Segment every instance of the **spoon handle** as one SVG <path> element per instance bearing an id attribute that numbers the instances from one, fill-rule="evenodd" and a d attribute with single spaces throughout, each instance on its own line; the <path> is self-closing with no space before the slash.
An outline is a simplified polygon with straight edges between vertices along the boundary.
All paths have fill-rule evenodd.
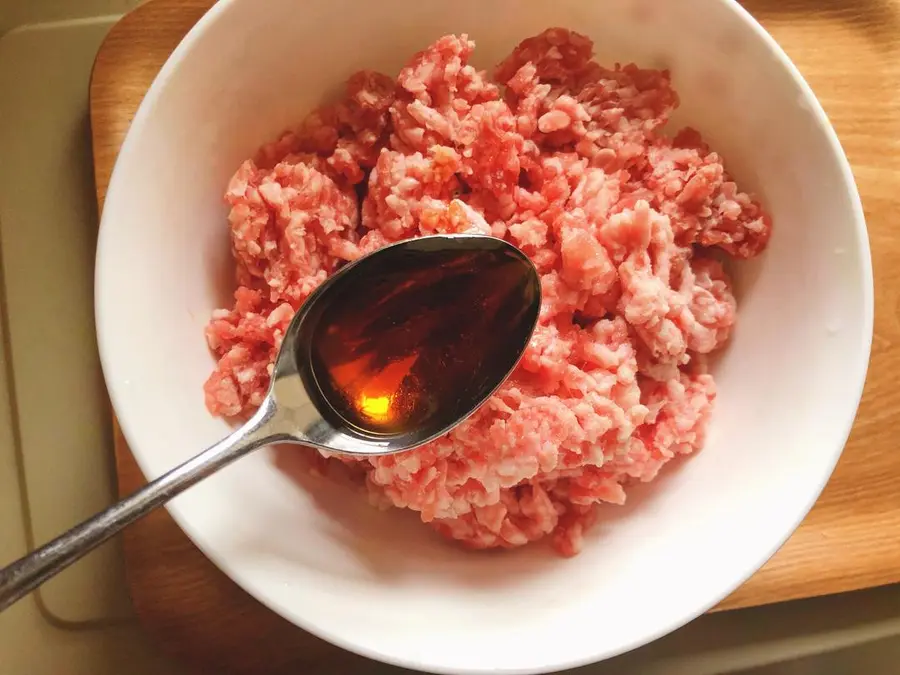
<path id="1" fill-rule="evenodd" d="M 88 519 L 0 571 L 0 612 L 113 536 L 129 525 L 218 470 L 253 450 L 274 440 L 277 435 L 270 424 L 274 414 L 274 408 L 269 399 L 246 424 L 224 439 L 105 510 Z"/>

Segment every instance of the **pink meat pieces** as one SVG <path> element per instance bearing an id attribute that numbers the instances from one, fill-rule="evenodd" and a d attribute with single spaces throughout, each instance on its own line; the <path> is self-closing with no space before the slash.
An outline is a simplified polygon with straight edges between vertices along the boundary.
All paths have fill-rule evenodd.
<path id="1" fill-rule="evenodd" d="M 216 414 L 235 416 L 244 414 L 259 405 L 268 386 L 271 367 L 285 327 L 304 300 L 341 262 L 358 257 L 358 208 L 355 194 L 307 163 L 283 161 L 269 170 L 261 170 L 249 159 L 239 169 L 229 184 L 225 200 L 231 207 L 229 218 L 233 254 L 236 261 L 236 275 L 239 286 L 234 311 L 218 313 L 207 328 L 207 341 L 218 359 L 217 368 L 205 385 L 207 407 Z"/>
<path id="2" fill-rule="evenodd" d="M 259 166 L 269 168 L 291 156 L 306 154 L 320 157 L 328 168 L 337 175 L 354 184 L 362 182 L 365 178 L 365 170 L 373 168 L 381 149 L 387 145 L 390 108 L 394 101 L 396 85 L 392 78 L 373 71 L 359 71 L 348 79 L 344 98 L 333 105 L 324 106 L 310 114 L 297 130 L 285 132 L 277 141 L 263 146 L 257 154 L 256 162 Z"/>
<path id="3" fill-rule="evenodd" d="M 461 186 L 456 174 L 462 167 L 459 154 L 451 148 L 436 145 L 424 156 L 418 152 L 407 154 L 391 150 L 383 150 L 369 178 L 368 192 L 362 207 L 362 224 L 369 229 L 379 231 L 391 242 L 419 234 L 418 229 L 423 211 L 442 207 L 460 192 Z"/>
<path id="4" fill-rule="evenodd" d="M 523 140 L 516 130 L 516 122 L 511 110 L 499 97 L 499 89 L 486 80 L 484 73 L 477 71 L 467 63 L 475 44 L 465 37 L 447 36 L 416 56 L 411 64 L 402 70 L 398 79 L 400 92 L 392 108 L 395 132 L 391 142 L 394 148 L 405 153 L 412 149 L 426 155 L 434 146 L 445 146 L 455 149 L 461 157 L 460 173 L 468 185 L 474 188 L 481 187 L 496 194 L 505 193 L 517 184 L 520 171 L 519 156 L 523 148 Z"/>
<path id="5" fill-rule="evenodd" d="M 690 373 L 682 372 L 678 377 L 662 383 L 648 380 L 642 388 L 644 400 L 649 410 L 648 425 L 641 429 L 640 439 L 652 459 L 644 464 L 631 465 L 629 469 L 634 477 L 646 482 L 653 479 L 660 466 L 677 454 L 689 454 L 703 447 L 709 419 L 716 394 L 715 384 L 711 375 L 704 373 Z"/>
<path id="6" fill-rule="evenodd" d="M 750 258 L 760 253 L 765 247 L 771 234 L 771 221 L 758 202 L 739 190 L 727 174 L 719 156 L 708 149 L 695 130 L 687 129 L 679 133 L 673 144 L 661 139 L 648 149 L 647 156 L 652 168 L 642 180 L 641 189 L 649 189 L 659 209 L 671 217 L 678 241 L 683 245 L 696 243 L 708 247 L 717 246 L 736 258 Z"/>
<path id="7" fill-rule="evenodd" d="M 266 288 L 272 302 L 284 300 L 296 307 L 334 270 L 339 261 L 352 258 L 351 245 L 357 240 L 358 208 L 355 194 L 351 189 L 342 187 L 327 175 L 306 163 L 281 162 L 270 170 L 261 170 L 249 159 L 241 167 L 232 179 L 226 193 L 226 201 L 230 206 L 229 221 L 231 228 L 232 249 L 238 265 L 238 280 L 245 285 L 260 285 Z"/>
<path id="8" fill-rule="evenodd" d="M 401 71 L 397 81 L 399 86 L 397 99 L 390 109 L 394 127 L 391 143 L 395 150 L 427 152 L 432 145 L 453 145 L 462 122 L 474 106 L 499 99 L 499 88 L 488 81 L 484 73 L 474 69 L 468 62 L 475 44 L 464 35 L 459 37 L 450 35 L 440 39 L 430 47 L 414 56 L 410 63 Z"/>
<path id="9" fill-rule="evenodd" d="M 677 95 L 671 87 L 671 80 L 668 71 L 644 70 L 631 64 L 611 70 L 601 69 L 596 81 L 588 84 L 577 94 L 577 101 L 588 118 L 583 135 L 577 134 L 575 140 L 579 152 L 590 158 L 593 164 L 605 167 L 614 166 L 640 170 L 644 164 L 644 146 L 665 123 L 678 103 Z"/>
<path id="10" fill-rule="evenodd" d="M 259 291 L 240 286 L 235 293 L 235 306 L 233 310 L 218 310 L 206 328 L 207 342 L 218 360 L 216 369 L 204 386 L 206 405 L 213 414 L 229 417 L 239 416 L 259 406 L 268 387 L 275 357 L 286 330 L 294 314 L 294 308 L 288 303 L 273 304 Z"/>
<path id="11" fill-rule="evenodd" d="M 550 532 L 563 505 L 550 506 L 542 491 L 522 491 L 523 486 L 551 488 L 564 476 L 578 473 L 586 466 L 602 466 L 619 451 L 624 450 L 649 411 L 641 402 L 634 351 L 624 320 L 601 321 L 586 330 L 567 322 L 539 327 L 518 371 L 487 405 L 437 443 L 412 453 L 368 460 L 375 467 L 370 479 L 398 506 L 419 510 L 425 522 L 435 521 L 440 532 L 455 534 L 478 531 L 477 539 L 465 541 L 478 547 L 519 545 Z M 520 511 L 510 510 L 511 495 L 541 497 Z M 497 506 L 505 500 L 506 517 L 499 517 Z"/>
<path id="12" fill-rule="evenodd" d="M 594 46 L 587 37 L 559 29 L 550 29 L 539 36 L 523 41 L 495 72 L 499 80 L 507 84 L 506 99 L 516 112 L 519 131 L 527 138 L 534 137 L 539 144 L 561 149 L 575 149 L 596 167 L 631 167 L 642 162 L 644 145 L 663 124 L 679 102 L 667 71 L 642 70 L 633 64 L 605 69 L 590 60 Z"/>
<path id="13" fill-rule="evenodd" d="M 226 191 L 238 288 L 233 309 L 215 312 L 206 336 L 218 364 L 205 386 L 207 408 L 215 414 L 234 418 L 252 412 L 265 394 L 277 350 L 291 317 L 312 290 L 343 263 L 398 240 L 436 233 L 477 232 L 507 239 L 525 251 L 540 272 L 543 298 L 539 323 L 516 371 L 483 407 L 444 437 L 406 454 L 362 460 L 342 459 L 376 504 L 410 509 L 441 534 L 471 548 L 514 547 L 545 538 L 562 555 L 576 555 L 602 504 L 623 504 L 631 482 L 652 480 L 667 462 L 701 449 L 717 391 L 705 358 L 726 344 L 738 315 L 730 280 L 713 248 L 737 259 L 760 254 L 771 235 L 771 221 L 758 202 L 738 188 L 696 131 L 686 129 L 670 139 L 661 134 L 678 100 L 668 73 L 628 65 L 605 68 L 593 62 L 590 39 L 563 29 L 552 29 L 521 43 L 495 71 L 499 87 L 468 63 L 475 44 L 465 36 L 446 36 L 413 57 L 396 79 L 365 71 L 353 76 L 341 101 L 323 107 L 239 168 Z"/>
<path id="14" fill-rule="evenodd" d="M 599 66 L 591 60 L 593 55 L 593 42 L 585 36 L 563 28 L 550 28 L 538 35 L 524 40 L 495 68 L 494 75 L 499 82 L 507 83 L 525 66 L 530 64 L 534 69 L 537 77 L 544 82 L 569 89 L 576 89 L 585 81 L 592 80 Z"/>
<path id="15" fill-rule="evenodd" d="M 473 106 L 461 123 L 456 135 L 456 142 L 462 156 L 462 179 L 474 190 L 482 189 L 495 195 L 505 195 L 517 185 L 521 169 L 520 156 L 524 146 L 524 140 L 516 130 L 516 121 L 508 106 L 502 101 L 492 101 Z"/>

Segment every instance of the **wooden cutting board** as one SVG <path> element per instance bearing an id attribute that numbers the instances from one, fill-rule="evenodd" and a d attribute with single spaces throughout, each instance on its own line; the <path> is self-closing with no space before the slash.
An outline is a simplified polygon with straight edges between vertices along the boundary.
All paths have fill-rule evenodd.
<path id="1" fill-rule="evenodd" d="M 869 378 L 857 423 L 838 468 L 820 500 L 796 533 L 765 567 L 716 609 L 731 609 L 900 582 L 900 450 L 895 442 L 900 426 L 900 267 L 891 272 L 889 262 L 900 259 L 900 228 L 895 227 L 900 205 L 900 0 L 747 0 L 744 4 L 782 44 L 816 92 L 835 127 L 852 164 L 864 204 L 872 244 L 876 282 L 876 327 Z M 329 672 L 355 672 L 364 662 L 296 629 L 246 595 L 195 548 L 163 509 L 125 531 L 124 544 L 129 584 L 135 608 L 149 630 L 170 653 L 212 673 L 294 673 L 327 665 Z M 213 3 L 209 0 L 150 0 L 122 19 L 112 30 L 98 54 L 91 82 L 90 99 L 97 195 L 101 208 L 115 157 L 137 107 L 161 65 L 186 32 Z M 145 482 L 121 435 L 117 432 L 116 456 L 120 493 L 128 494 Z"/>

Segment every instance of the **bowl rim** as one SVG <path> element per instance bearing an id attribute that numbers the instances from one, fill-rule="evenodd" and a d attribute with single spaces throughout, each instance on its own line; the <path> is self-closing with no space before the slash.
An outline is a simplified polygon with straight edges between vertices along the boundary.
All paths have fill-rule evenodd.
<path id="1" fill-rule="evenodd" d="M 286 613 L 261 592 L 205 541 L 204 535 L 193 526 L 177 502 L 166 503 L 166 508 L 180 528 L 203 554 L 246 592 L 270 610 L 302 629 L 345 650 L 391 665 L 445 675 L 530 675 L 576 668 L 613 658 L 654 641 L 674 631 L 710 610 L 743 584 L 779 550 L 814 506 L 841 456 L 855 421 L 865 385 L 872 345 L 874 325 L 874 282 L 870 244 L 861 200 L 851 167 L 834 129 L 814 92 L 798 69 L 774 38 L 737 0 L 719 0 L 737 16 L 744 28 L 760 39 L 794 81 L 827 141 L 850 201 L 861 279 L 863 302 L 862 348 L 853 378 L 850 382 L 841 433 L 837 436 L 820 484 L 810 492 L 810 500 L 793 518 L 783 521 L 775 545 L 742 571 L 721 593 L 683 613 L 680 619 L 619 646 L 537 668 L 482 668 L 450 669 L 439 664 L 382 652 L 362 646 L 318 626 L 293 613 Z M 139 106 L 121 146 L 109 180 L 100 222 L 95 261 L 95 321 L 101 368 L 120 429 L 130 449 L 140 447 L 133 432 L 132 418 L 125 403 L 128 394 L 117 386 L 113 374 L 116 368 L 108 340 L 115 318 L 104 297 L 105 279 L 115 255 L 108 245 L 110 225 L 106 216 L 108 204 L 123 190 L 120 167 L 132 153 L 135 143 L 166 89 L 167 82 L 192 50 L 200 35 L 221 18 L 238 0 L 219 0 L 198 20 L 172 52 L 151 84 Z M 160 475 L 150 470 L 143 453 L 131 451 L 143 474 L 150 480 Z"/>

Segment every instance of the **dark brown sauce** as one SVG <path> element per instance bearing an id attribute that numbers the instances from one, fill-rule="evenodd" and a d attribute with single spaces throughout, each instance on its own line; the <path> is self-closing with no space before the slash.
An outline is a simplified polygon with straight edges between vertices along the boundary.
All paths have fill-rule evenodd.
<path id="1" fill-rule="evenodd" d="M 474 245 L 457 250 L 403 251 L 370 259 L 364 273 L 347 275 L 345 283 L 335 286 L 312 334 L 310 355 L 313 375 L 323 398 L 343 422 L 364 433 L 377 436 L 396 435 L 427 427 L 441 428 L 470 412 L 489 394 L 516 363 L 533 330 L 539 305 L 539 283 L 533 270 L 520 253 L 495 239 L 487 250 L 474 250 Z"/>

